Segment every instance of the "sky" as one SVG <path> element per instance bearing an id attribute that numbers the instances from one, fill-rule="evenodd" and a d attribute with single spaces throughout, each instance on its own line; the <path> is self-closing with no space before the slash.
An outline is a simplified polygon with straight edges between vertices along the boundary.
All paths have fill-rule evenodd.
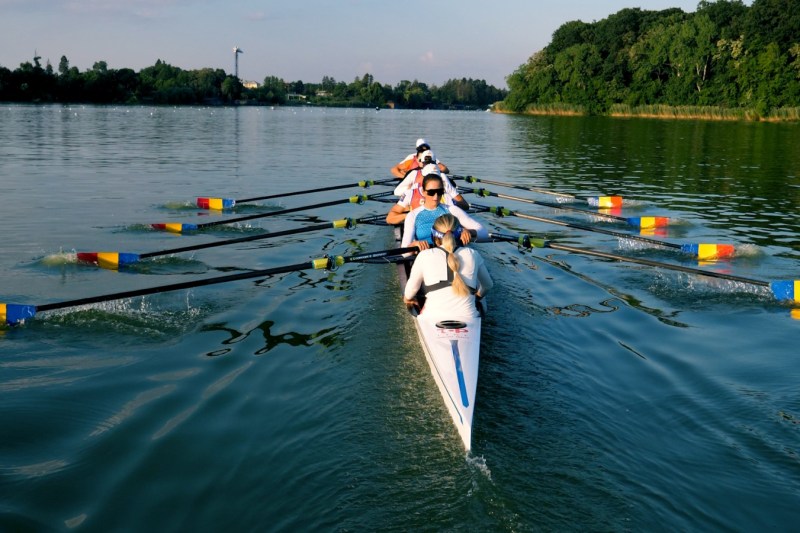
<path id="1" fill-rule="evenodd" d="M 348 83 L 369 72 L 381 84 L 395 85 L 402 80 L 417 80 L 436 86 L 454 78 L 482 79 L 499 88 L 506 88 L 505 78 L 550 41 L 553 32 L 567 21 L 593 22 L 630 6 L 654 11 L 674 7 L 693 13 L 699 0 L 493 0 L 297 0 L 293 1 L 259 0 L 0 0 L 0 66 L 13 70 L 38 54 L 44 66 L 48 60 L 56 70 L 63 55 L 82 72 L 103 60 L 113 69 L 128 68 L 138 71 L 161 60 L 182 69 L 219 68 L 234 74 L 234 47 L 239 47 L 239 78 L 261 82 L 267 76 L 276 76 L 288 81 L 319 83 L 324 75 Z"/>

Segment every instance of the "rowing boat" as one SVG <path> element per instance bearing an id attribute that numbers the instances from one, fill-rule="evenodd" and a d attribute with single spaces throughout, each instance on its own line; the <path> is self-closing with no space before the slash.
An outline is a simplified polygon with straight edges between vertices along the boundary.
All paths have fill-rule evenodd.
<path id="1" fill-rule="evenodd" d="M 418 336 L 434 379 L 464 445 L 466 451 L 470 451 L 471 445 L 472 426 L 477 384 L 480 354 L 481 318 L 438 320 L 426 319 L 424 313 L 418 313 L 416 308 L 410 306 L 409 311 L 413 319 Z M 398 262 L 398 273 L 402 295 L 408 280 L 411 266 L 411 261 Z"/>

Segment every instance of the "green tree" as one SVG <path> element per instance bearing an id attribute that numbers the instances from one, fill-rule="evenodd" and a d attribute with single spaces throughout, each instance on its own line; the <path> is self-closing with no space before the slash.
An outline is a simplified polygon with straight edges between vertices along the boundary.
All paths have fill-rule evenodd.
<path id="1" fill-rule="evenodd" d="M 60 76 L 64 76 L 68 75 L 69 71 L 69 62 L 66 56 L 62 55 L 59 64 L 58 71 Z"/>
<path id="2" fill-rule="evenodd" d="M 274 76 L 268 76 L 264 78 L 262 86 L 258 89 L 259 97 L 259 101 L 275 104 L 284 104 L 287 100 L 287 85 L 282 78 Z"/>

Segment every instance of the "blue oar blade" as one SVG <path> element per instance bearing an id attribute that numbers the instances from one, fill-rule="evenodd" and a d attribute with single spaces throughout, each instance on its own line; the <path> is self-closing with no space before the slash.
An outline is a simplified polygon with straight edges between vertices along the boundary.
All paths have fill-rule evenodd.
<path id="1" fill-rule="evenodd" d="M 770 283 L 770 288 L 776 299 L 783 301 L 787 301 L 800 302 L 800 280 L 783 280 L 781 281 L 775 281 Z"/>
<path id="2" fill-rule="evenodd" d="M 0 323 L 1 323 L 11 326 L 22 324 L 28 318 L 32 318 L 36 313 L 36 307 L 31 305 L 9 304 L 0 303 Z"/>

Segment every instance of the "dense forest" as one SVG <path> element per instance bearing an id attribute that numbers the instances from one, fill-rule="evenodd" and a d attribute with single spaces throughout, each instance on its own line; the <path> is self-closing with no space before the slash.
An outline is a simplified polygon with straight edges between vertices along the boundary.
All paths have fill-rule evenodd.
<path id="1" fill-rule="evenodd" d="M 648 106 L 657 111 L 660 107 L 684 107 L 747 111 L 760 118 L 800 105 L 800 0 L 754 0 L 750 8 L 738 0 L 702 1 L 694 13 L 686 13 L 677 8 L 660 11 L 647 11 L 636 8 L 624 9 L 602 20 L 590 23 L 575 21 L 564 24 L 555 31 L 549 44 L 530 58 L 507 78 L 510 91 L 500 107 L 512 112 L 576 112 L 594 114 L 613 114 Z"/>
<path id="2" fill-rule="evenodd" d="M 257 86 L 246 86 L 237 78 L 220 69 L 183 70 L 159 60 L 154 65 L 137 72 L 127 68 L 109 69 L 105 61 L 97 61 L 90 70 L 81 72 L 63 55 L 56 70 L 48 61 L 43 67 L 38 56 L 31 62 L 22 63 L 15 71 L 0 66 L 0 101 L 119 104 L 295 104 L 365 107 L 382 107 L 468 109 L 483 108 L 505 97 L 508 92 L 488 85 L 484 80 L 462 79 L 449 80 L 440 87 L 428 85 L 418 81 L 402 81 L 393 87 L 379 83 L 368 73 L 350 83 L 338 82 L 333 77 L 323 76 L 321 83 L 287 82 L 275 76 L 268 76 Z"/>

